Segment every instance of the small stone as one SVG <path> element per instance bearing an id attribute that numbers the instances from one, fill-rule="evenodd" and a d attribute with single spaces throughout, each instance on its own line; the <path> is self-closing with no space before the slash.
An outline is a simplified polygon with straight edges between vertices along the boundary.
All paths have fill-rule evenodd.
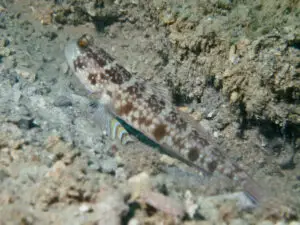
<path id="1" fill-rule="evenodd" d="M 69 97 L 63 96 L 58 96 L 55 100 L 53 104 L 55 105 L 53 106 L 60 107 L 67 107 L 72 106 L 72 102 L 71 99 L 67 98 Z"/>
<path id="2" fill-rule="evenodd" d="M 15 72 L 20 76 L 28 80 L 33 82 L 36 78 L 36 73 L 30 69 L 25 67 L 19 67 L 15 69 Z"/>
<path id="3" fill-rule="evenodd" d="M 151 186 L 150 176 L 146 172 L 142 172 L 138 174 L 129 178 L 128 181 L 128 183 L 132 186 L 141 185 L 146 188 L 150 188 Z"/>
<path id="4" fill-rule="evenodd" d="M 166 164 L 171 166 L 175 164 L 176 161 L 177 160 L 167 155 L 163 154 L 160 158 L 160 161 Z"/>
<path id="5" fill-rule="evenodd" d="M 234 92 L 231 93 L 230 98 L 230 102 L 233 103 L 237 102 L 237 101 L 239 97 L 238 93 L 234 91 Z"/>
<path id="6" fill-rule="evenodd" d="M 188 190 L 185 193 L 185 201 L 184 199 L 185 209 L 186 213 L 188 214 L 190 218 L 194 218 L 195 215 L 198 208 L 198 206 L 194 201 L 192 193 Z"/>
<path id="7" fill-rule="evenodd" d="M 146 191 L 151 190 L 151 181 L 149 176 L 146 172 L 142 172 L 128 179 L 128 184 L 130 188 L 131 192 L 131 200 L 134 201 L 140 197 L 141 193 Z"/>
<path id="8" fill-rule="evenodd" d="M 216 116 L 216 112 L 214 111 L 212 111 L 207 114 L 207 118 L 210 119 L 214 118 Z"/>
<path id="9" fill-rule="evenodd" d="M 218 133 L 220 132 L 217 131 L 213 132 L 213 136 L 216 138 L 218 138 L 220 134 Z"/>
<path id="10" fill-rule="evenodd" d="M 79 211 L 82 213 L 92 212 L 93 211 L 92 207 L 86 204 L 83 204 L 79 207 Z"/>
<path id="11" fill-rule="evenodd" d="M 89 15 L 93 17 L 96 16 L 96 12 L 97 13 L 95 9 L 95 5 L 94 7 L 95 3 L 93 2 L 88 2 L 90 3 L 86 3 L 84 6 L 86 10 L 86 11 Z"/>
<path id="12" fill-rule="evenodd" d="M 133 218 L 128 222 L 128 225 L 140 225 L 140 222 L 137 220 L 139 219 Z"/>
<path id="13" fill-rule="evenodd" d="M 33 128 L 37 126 L 34 122 L 34 119 L 30 118 L 21 118 L 17 123 L 18 127 L 21 129 L 23 129 L 28 130 Z"/>

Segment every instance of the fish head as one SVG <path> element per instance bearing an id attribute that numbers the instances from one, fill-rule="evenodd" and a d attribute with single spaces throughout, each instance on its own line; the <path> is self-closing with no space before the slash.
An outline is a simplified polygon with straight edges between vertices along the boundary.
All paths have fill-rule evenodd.
<path id="1" fill-rule="evenodd" d="M 70 41 L 65 48 L 65 55 L 67 62 L 73 73 L 74 73 L 90 92 L 98 92 L 110 86 L 116 86 L 128 81 L 131 77 L 130 73 L 122 67 L 115 62 L 114 58 L 101 48 L 95 45 L 93 38 L 89 34 L 84 34 L 77 40 Z"/>

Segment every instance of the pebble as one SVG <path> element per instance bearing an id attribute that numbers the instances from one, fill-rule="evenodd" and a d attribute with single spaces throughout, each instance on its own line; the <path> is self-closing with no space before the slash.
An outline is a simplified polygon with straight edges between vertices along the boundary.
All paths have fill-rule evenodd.
<path id="1" fill-rule="evenodd" d="M 132 188 L 133 189 L 137 187 L 141 187 L 141 188 L 149 190 L 151 189 L 151 182 L 149 174 L 145 172 L 142 172 L 138 174 L 129 178 L 128 181 L 128 183 Z"/>
<path id="2" fill-rule="evenodd" d="M 79 207 L 79 211 L 82 213 L 92 212 L 93 211 L 92 207 L 86 204 L 83 204 Z"/>
<path id="3" fill-rule="evenodd" d="M 71 99 L 67 98 L 69 97 L 63 96 L 58 96 L 55 100 L 53 104 L 55 105 L 53 106 L 60 107 L 67 107 L 72 106 L 72 102 Z"/>
<path id="4" fill-rule="evenodd" d="M 160 161 L 170 166 L 174 165 L 176 163 L 176 159 L 173 158 L 167 155 L 163 155 L 160 157 Z"/>
<path id="5" fill-rule="evenodd" d="M 211 119 L 215 117 L 216 116 L 216 112 L 214 110 L 210 112 L 207 114 L 207 119 Z"/>
<path id="6" fill-rule="evenodd" d="M 185 201 L 184 199 L 185 209 L 186 213 L 188 214 L 190 218 L 194 218 L 195 215 L 198 208 L 198 206 L 194 201 L 192 193 L 188 190 L 185 193 Z"/>
<path id="7" fill-rule="evenodd" d="M 33 82 L 36 78 L 36 73 L 32 70 L 23 66 L 21 67 L 19 67 L 15 69 L 15 72 L 20 76 L 28 80 Z"/>
<path id="8" fill-rule="evenodd" d="M 133 218 L 128 222 L 128 225 L 140 225 L 140 222 L 137 220 L 139 219 Z"/>
<path id="9" fill-rule="evenodd" d="M 238 93 L 234 91 L 234 92 L 231 93 L 230 98 L 230 102 L 233 103 L 237 102 L 238 98 L 239 98 L 239 94 Z"/>
<path id="10" fill-rule="evenodd" d="M 34 119 L 30 118 L 21 118 L 17 123 L 18 127 L 21 129 L 28 130 L 33 128 L 37 126 L 34 122 Z"/>

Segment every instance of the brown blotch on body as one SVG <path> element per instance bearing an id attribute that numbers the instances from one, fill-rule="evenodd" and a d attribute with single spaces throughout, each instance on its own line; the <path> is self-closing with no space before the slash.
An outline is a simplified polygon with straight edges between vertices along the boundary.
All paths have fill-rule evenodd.
<path id="1" fill-rule="evenodd" d="M 108 60 L 111 60 L 105 56 L 101 51 L 99 52 L 94 52 L 93 50 L 89 49 L 87 51 L 87 57 L 92 58 L 93 58 L 100 67 L 104 67 L 107 63 Z M 100 49 L 103 51 L 105 50 Z"/>
<path id="2" fill-rule="evenodd" d="M 147 119 L 145 118 L 147 117 L 139 117 L 138 119 L 138 123 L 141 124 L 146 124 L 144 125 L 148 126 L 153 123 L 152 122 L 152 121 Z"/>
<path id="3" fill-rule="evenodd" d="M 153 135 L 157 141 L 161 140 L 167 133 L 166 127 L 168 127 L 164 124 L 159 124 L 161 125 L 157 125 L 154 130 L 153 133 Z"/>
<path id="4" fill-rule="evenodd" d="M 103 80 L 107 80 L 108 78 L 109 77 L 104 74 L 105 73 L 100 73 L 100 78 Z"/>
<path id="5" fill-rule="evenodd" d="M 127 87 L 126 91 L 131 95 L 135 95 L 137 99 L 138 98 L 141 98 L 143 93 L 145 89 L 145 87 L 143 83 L 141 83 L 135 82 L 134 84 L 128 87 Z"/>
<path id="6" fill-rule="evenodd" d="M 91 73 L 88 75 L 88 80 L 90 81 L 92 85 L 95 85 L 97 82 L 97 74 Z"/>
<path id="7" fill-rule="evenodd" d="M 188 156 L 187 154 L 189 160 L 194 162 L 195 161 L 199 158 L 200 151 L 198 150 L 200 149 L 195 148 L 191 148 L 190 150 L 189 148 Z"/>
<path id="8" fill-rule="evenodd" d="M 126 104 L 121 106 L 119 112 L 120 115 L 127 115 L 129 114 L 132 109 L 133 111 L 133 104 L 131 102 L 127 102 Z"/>
<path id="9" fill-rule="evenodd" d="M 105 70 L 105 71 L 110 77 L 111 82 L 112 82 L 119 85 L 127 81 L 131 78 L 131 74 L 124 68 L 121 66 L 117 64 L 115 64 L 112 68 L 108 69 Z"/>

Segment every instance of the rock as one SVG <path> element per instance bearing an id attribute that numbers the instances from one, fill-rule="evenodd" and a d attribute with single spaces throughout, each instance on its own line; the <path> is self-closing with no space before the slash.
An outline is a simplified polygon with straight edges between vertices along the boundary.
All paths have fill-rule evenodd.
<path id="1" fill-rule="evenodd" d="M 128 225 L 140 225 L 141 224 L 137 218 L 133 218 L 129 220 L 131 221 L 128 222 Z"/>
<path id="2" fill-rule="evenodd" d="M 230 102 L 233 103 L 237 102 L 237 101 L 239 97 L 239 96 L 238 92 L 235 91 L 231 93 L 230 98 Z"/>
<path id="3" fill-rule="evenodd" d="M 139 196 L 141 190 L 150 190 L 152 185 L 151 184 L 150 176 L 146 172 L 142 172 L 138 174 L 129 178 L 128 180 L 128 184 L 130 187 L 132 191 L 132 195 L 136 195 Z M 136 197 L 132 197 L 133 199 Z"/>
<path id="4" fill-rule="evenodd" d="M 72 106 L 72 102 L 71 99 L 66 96 L 60 96 L 56 97 L 56 98 L 53 104 L 55 105 L 53 106 L 60 107 L 67 107 Z"/>
<path id="5" fill-rule="evenodd" d="M 79 211 L 82 213 L 92 212 L 93 210 L 94 209 L 90 206 L 86 204 L 82 204 L 81 206 L 80 204 Z"/>
<path id="6" fill-rule="evenodd" d="M 19 67 L 15 69 L 15 72 L 20 76 L 32 82 L 35 81 L 36 77 L 36 71 L 35 73 L 32 69 L 25 67 Z"/>
<path id="7" fill-rule="evenodd" d="M 20 129 L 24 129 L 27 130 L 31 129 L 35 127 L 36 127 L 38 126 L 34 123 L 34 119 L 30 118 L 21 118 L 17 123 L 17 124 Z"/>
<path id="8" fill-rule="evenodd" d="M 190 218 L 194 218 L 194 217 L 196 213 L 196 209 L 197 211 L 198 206 L 195 202 L 193 198 L 193 195 L 192 194 L 188 189 L 185 193 L 185 202 L 184 200 L 185 208 L 186 212 Z"/>

